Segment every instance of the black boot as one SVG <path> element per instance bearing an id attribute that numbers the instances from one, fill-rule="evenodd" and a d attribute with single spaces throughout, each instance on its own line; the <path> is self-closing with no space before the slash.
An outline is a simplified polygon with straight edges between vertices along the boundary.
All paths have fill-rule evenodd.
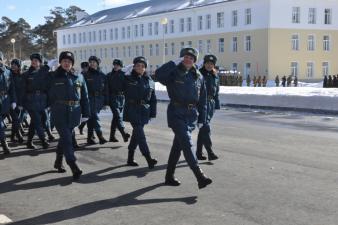
<path id="1" fill-rule="evenodd" d="M 154 158 L 153 157 L 152 159 L 150 154 L 148 155 L 143 156 L 145 157 L 148 164 L 149 169 L 153 169 L 155 165 L 156 165 L 158 161 Z"/>
<path id="2" fill-rule="evenodd" d="M 202 151 L 203 149 L 203 144 L 200 137 L 199 138 L 198 136 L 197 145 L 196 152 L 196 156 L 198 160 L 204 160 L 208 159 L 203 155 Z M 200 134 L 198 135 L 200 136 Z"/>
<path id="3" fill-rule="evenodd" d="M 44 149 L 48 149 L 49 148 L 49 144 L 46 139 L 42 138 L 44 139 L 41 139 L 42 147 Z"/>
<path id="4" fill-rule="evenodd" d="M 71 170 L 73 174 L 73 178 L 74 180 L 78 180 L 82 174 L 82 170 L 80 170 L 80 169 L 75 162 L 76 161 L 71 161 L 73 162 L 67 162 L 67 163 L 71 169 Z"/>
<path id="5" fill-rule="evenodd" d="M 7 140 L 2 140 L 1 143 L 1 145 L 3 149 L 3 153 L 6 155 L 10 154 L 10 150 L 6 141 Z"/>
<path id="6" fill-rule="evenodd" d="M 36 147 L 33 143 L 32 139 L 28 139 L 27 141 L 27 145 L 26 143 L 28 149 L 34 149 L 35 151 Z"/>
<path id="7" fill-rule="evenodd" d="M 22 134 L 21 134 L 19 129 L 16 133 L 16 137 L 17 137 L 19 143 L 22 144 L 24 141 Z"/>
<path id="8" fill-rule="evenodd" d="M 208 160 L 210 161 L 219 159 L 218 158 L 218 157 L 213 151 L 209 151 L 211 152 L 208 152 Z"/>
<path id="9" fill-rule="evenodd" d="M 72 140 L 73 148 L 75 149 L 79 149 L 80 147 L 77 142 L 75 135 L 74 133 L 72 136 Z"/>
<path id="10" fill-rule="evenodd" d="M 63 160 L 63 155 L 61 154 L 56 154 L 56 159 L 54 164 L 54 168 L 58 170 L 58 173 L 65 173 L 66 171 L 64 167 L 62 162 Z"/>
<path id="11" fill-rule="evenodd" d="M 87 139 L 87 144 L 89 145 L 93 145 L 97 144 L 94 140 L 94 136 L 93 132 L 88 130 Z"/>
<path id="12" fill-rule="evenodd" d="M 103 136 L 102 132 L 98 132 L 97 135 L 99 139 L 99 144 L 102 145 L 106 143 L 107 143 L 107 141 Z"/>
<path id="13" fill-rule="evenodd" d="M 168 163 L 165 179 L 165 185 L 172 186 L 178 186 L 182 183 L 177 179 L 176 179 L 174 175 L 175 169 L 176 166 L 174 165 L 169 165 L 169 163 Z"/>
<path id="14" fill-rule="evenodd" d="M 12 130 L 10 138 L 10 140 L 12 143 L 16 142 L 15 136 L 15 132 Z"/>
<path id="15" fill-rule="evenodd" d="M 134 151 L 129 150 L 128 152 L 128 156 L 127 165 L 130 166 L 136 167 L 140 165 L 134 160 Z"/>
<path id="16" fill-rule="evenodd" d="M 199 189 L 205 188 L 208 185 L 212 183 L 212 180 L 204 175 L 203 171 L 201 170 L 199 166 L 196 167 L 192 169 L 192 170 L 196 178 L 197 178 L 198 184 Z"/>
<path id="17" fill-rule="evenodd" d="M 46 130 L 48 137 L 48 139 L 50 142 L 55 141 L 55 138 L 50 129 L 51 128 L 47 128 Z"/>
<path id="18" fill-rule="evenodd" d="M 118 142 L 118 140 L 115 136 L 115 130 L 111 130 L 109 141 L 112 142 Z"/>
<path id="19" fill-rule="evenodd" d="M 123 132 L 122 134 L 124 142 L 128 142 L 129 138 L 130 138 L 130 134 Z"/>

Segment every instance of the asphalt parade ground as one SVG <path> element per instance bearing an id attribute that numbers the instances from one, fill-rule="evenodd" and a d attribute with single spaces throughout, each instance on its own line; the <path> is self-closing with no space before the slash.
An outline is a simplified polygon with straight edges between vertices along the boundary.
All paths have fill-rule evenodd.
<path id="1" fill-rule="evenodd" d="M 66 166 L 67 173 L 59 174 L 53 168 L 56 141 L 49 150 L 27 150 L 23 146 L 13 147 L 12 154 L 7 157 L 0 156 L 0 224 L 4 224 L 8 221 L 15 221 L 11 224 L 35 225 L 44 224 L 71 225 L 75 224 L 88 225 L 170 225 L 314 225 L 338 225 L 338 117 L 325 115 L 290 112 L 269 111 L 225 108 L 217 112 L 212 122 L 212 136 L 215 152 L 221 159 L 211 162 L 201 160 L 201 167 L 206 174 L 213 179 L 213 183 L 205 189 L 199 190 L 193 174 L 181 156 L 175 176 L 183 183 L 178 187 L 163 186 L 166 165 L 173 138 L 171 130 L 167 127 L 166 114 L 166 103 L 158 103 L 158 116 L 145 129 L 148 142 L 152 155 L 160 161 L 153 170 L 149 170 L 146 162 L 137 149 L 135 157 L 140 167 L 126 167 L 127 145 L 118 133 L 119 143 L 108 143 L 104 145 L 85 146 L 86 135 L 76 135 L 79 142 L 83 147 L 76 153 L 79 165 L 84 173 L 78 182 L 72 182 L 70 169 Z M 105 137 L 109 139 L 110 120 L 112 116 L 108 113 L 103 113 L 101 119 Z M 127 132 L 131 133 L 131 127 L 127 124 Z M 193 137 L 196 144 L 197 129 Z"/>

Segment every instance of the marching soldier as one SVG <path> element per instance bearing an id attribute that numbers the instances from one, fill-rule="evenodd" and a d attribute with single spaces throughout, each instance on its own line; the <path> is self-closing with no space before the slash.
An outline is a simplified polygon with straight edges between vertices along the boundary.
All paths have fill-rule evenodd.
<path id="1" fill-rule="evenodd" d="M 204 80 L 199 71 L 195 68 L 194 64 L 196 63 L 198 56 L 197 50 L 193 48 L 185 48 L 181 50 L 180 55 L 184 59 L 180 59 L 176 62 L 171 61 L 161 66 L 156 72 L 156 77 L 159 82 L 167 87 L 168 94 L 170 99 L 167 112 L 168 121 L 168 125 L 173 131 L 175 135 L 172 148 L 169 156 L 167 169 L 165 179 L 165 184 L 172 186 L 179 186 L 180 182 L 175 178 L 174 174 L 176 166 L 181 154 L 181 151 L 183 151 L 185 159 L 197 178 L 199 189 L 203 188 L 212 183 L 211 179 L 205 176 L 199 165 L 194 152 L 191 134 L 195 127 L 197 121 L 200 125 L 206 123 L 206 103 L 207 99 Z"/>
<path id="2" fill-rule="evenodd" d="M 280 83 L 279 76 L 277 75 L 275 79 L 276 88 L 277 87 L 279 87 Z"/>
<path id="3" fill-rule="evenodd" d="M 4 121 L 5 115 L 9 115 L 10 108 L 15 109 L 16 107 L 16 97 L 15 88 L 13 82 L 13 80 L 10 74 L 10 70 L 8 70 L 4 64 L 5 58 L 4 60 L 4 56 L 2 52 L 0 52 L 0 106 L 1 104 L 0 113 L 0 139 L 1 145 L 3 149 L 3 152 L 5 155 L 10 154 L 10 150 L 7 143 L 5 133 L 5 125 Z"/>
<path id="4" fill-rule="evenodd" d="M 323 81 L 323 88 L 327 88 L 328 86 L 327 87 L 328 83 L 328 80 L 327 75 L 325 75 Z"/>
<path id="5" fill-rule="evenodd" d="M 76 180 L 81 176 L 82 172 L 76 163 L 76 159 L 74 152 L 72 137 L 74 128 L 80 124 L 80 121 L 88 120 L 90 115 L 90 111 L 87 88 L 83 76 L 74 74 L 72 68 L 74 64 L 74 54 L 68 51 L 60 52 L 59 61 L 60 65 L 55 72 L 53 72 L 49 82 L 48 94 L 51 111 L 51 119 L 59 134 L 60 138 L 57 148 L 56 159 L 53 167 L 60 173 L 66 172 L 63 166 L 63 155 L 64 155 L 67 163 L 71 169 L 73 175 L 73 179 Z"/>
<path id="6" fill-rule="evenodd" d="M 294 81 L 294 86 L 297 87 L 298 85 L 298 80 L 297 76 L 295 76 Z"/>
<path id="7" fill-rule="evenodd" d="M 261 76 L 258 76 L 257 83 L 259 88 L 260 87 L 262 86 L 262 81 Z"/>
<path id="8" fill-rule="evenodd" d="M 266 76 L 263 76 L 262 82 L 262 86 L 265 87 L 266 87 L 267 83 L 267 81 Z"/>
<path id="9" fill-rule="evenodd" d="M 146 59 L 143 57 L 136 57 L 133 61 L 134 66 L 130 76 L 126 76 L 124 86 L 126 102 L 124 114 L 124 120 L 130 123 L 133 128 L 131 139 L 128 148 L 128 156 L 127 165 L 132 166 L 138 166 L 138 163 L 134 159 L 134 154 L 138 145 L 142 154 L 145 158 L 148 164 L 149 169 L 152 169 L 157 164 L 157 160 L 151 157 L 151 156 L 144 132 L 144 127 L 151 119 L 156 117 L 156 108 L 157 102 L 155 92 L 155 84 L 151 77 L 146 73 L 146 69 L 148 64 Z"/>
<path id="10" fill-rule="evenodd" d="M 123 122 L 123 110 L 125 102 L 125 98 L 123 90 L 123 87 L 125 76 L 124 72 L 121 70 L 123 66 L 123 62 L 119 59 L 115 59 L 113 62 L 113 70 L 107 76 L 107 86 L 106 84 L 107 91 L 106 95 L 108 100 L 107 105 L 109 105 L 111 109 L 113 116 L 111 123 L 110 139 L 108 140 L 111 142 L 118 142 L 115 136 L 116 128 L 119 130 L 123 138 L 124 142 L 128 142 L 130 135 L 124 131 L 125 128 Z"/>
<path id="11" fill-rule="evenodd" d="M 291 87 L 292 80 L 292 76 L 290 74 L 287 79 L 287 87 Z"/>
<path id="12" fill-rule="evenodd" d="M 31 121 L 29 128 L 27 144 L 27 148 L 32 149 L 36 148 L 32 141 L 36 131 L 41 141 L 43 148 L 46 149 L 50 146 L 46 139 L 42 122 L 46 112 L 47 104 L 47 89 L 48 73 L 40 68 L 42 61 L 42 57 L 39 53 L 35 53 L 30 56 L 31 62 L 31 66 L 28 71 L 23 74 L 24 81 L 23 82 L 23 105 L 30 115 Z"/>
<path id="13" fill-rule="evenodd" d="M 23 77 L 21 73 L 21 61 L 17 59 L 13 59 L 11 62 L 11 74 L 15 91 L 16 93 L 17 102 L 17 106 L 15 109 L 11 109 L 10 113 L 12 118 L 11 140 L 13 142 L 14 142 L 16 137 L 19 143 L 23 143 L 24 142 L 23 137 L 21 133 L 20 127 L 24 117 L 23 117 L 25 113 L 23 107 L 22 108 L 23 103 L 22 101 L 23 95 L 22 91 L 23 83 Z"/>
<path id="14" fill-rule="evenodd" d="M 89 68 L 89 63 L 87 62 L 82 62 L 81 65 L 81 74 L 82 74 L 84 78 L 86 78 Z M 79 131 L 82 136 L 83 134 L 83 130 L 85 126 L 87 123 L 88 122 L 83 122 L 79 125 L 78 129 L 79 127 Z"/>
<path id="15" fill-rule="evenodd" d="M 251 79 L 249 74 L 248 73 L 246 81 L 247 85 L 247 87 L 250 87 Z"/>
<path id="16" fill-rule="evenodd" d="M 282 86 L 285 87 L 286 85 L 286 78 L 285 74 L 282 78 Z"/>
<path id="17" fill-rule="evenodd" d="M 241 87 L 242 87 L 243 79 L 243 78 L 240 74 L 238 77 L 238 86 Z"/>
<path id="18" fill-rule="evenodd" d="M 211 135 L 210 122 L 214 114 L 215 110 L 220 109 L 219 96 L 218 98 L 219 88 L 219 78 L 214 69 L 216 64 L 217 60 L 216 56 L 212 55 L 206 55 L 204 58 L 204 62 L 203 67 L 199 70 L 203 76 L 205 82 L 207 95 L 207 117 L 206 121 L 199 130 L 198 136 L 197 145 L 196 155 L 198 160 L 204 160 L 207 158 L 202 154 L 203 145 L 206 149 L 208 154 L 209 161 L 218 159 L 217 155 L 213 152 L 212 147 Z"/>
<path id="19" fill-rule="evenodd" d="M 88 145 L 93 145 L 97 143 L 93 140 L 94 129 L 99 139 L 99 144 L 104 144 L 107 142 L 102 133 L 101 127 L 99 123 L 100 120 L 98 114 L 103 108 L 107 100 L 105 95 L 106 75 L 102 73 L 99 67 L 99 59 L 95 56 L 90 56 L 89 60 L 89 69 L 86 77 L 85 78 L 88 90 L 89 96 L 90 107 L 91 115 L 87 123 L 88 128 L 87 141 Z"/>
<path id="20" fill-rule="evenodd" d="M 253 81 L 254 87 L 258 86 L 257 85 L 257 80 L 256 76 L 254 76 Z"/>

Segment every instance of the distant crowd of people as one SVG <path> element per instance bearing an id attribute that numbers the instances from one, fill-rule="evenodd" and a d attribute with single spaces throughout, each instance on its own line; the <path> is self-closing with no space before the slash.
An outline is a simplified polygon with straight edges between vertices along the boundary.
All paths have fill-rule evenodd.
<path id="1" fill-rule="evenodd" d="M 338 88 L 338 74 L 336 75 L 334 75 L 324 76 L 323 83 L 323 88 Z"/>

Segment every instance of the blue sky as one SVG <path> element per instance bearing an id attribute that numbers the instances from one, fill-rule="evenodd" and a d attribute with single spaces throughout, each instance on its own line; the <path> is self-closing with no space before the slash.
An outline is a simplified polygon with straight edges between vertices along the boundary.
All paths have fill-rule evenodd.
<path id="1" fill-rule="evenodd" d="M 92 14 L 96 12 L 101 10 L 119 6 L 126 5 L 138 2 L 144 1 L 146 0 L 95 0 L 44 0 L 0 0 L 0 18 L 3 16 L 9 17 L 11 20 L 16 21 L 21 17 L 25 19 L 33 27 L 39 24 L 43 24 L 45 22 L 44 17 L 49 15 L 49 10 L 55 7 L 60 6 L 66 8 L 71 5 L 75 5 L 85 10 L 87 13 Z"/>

